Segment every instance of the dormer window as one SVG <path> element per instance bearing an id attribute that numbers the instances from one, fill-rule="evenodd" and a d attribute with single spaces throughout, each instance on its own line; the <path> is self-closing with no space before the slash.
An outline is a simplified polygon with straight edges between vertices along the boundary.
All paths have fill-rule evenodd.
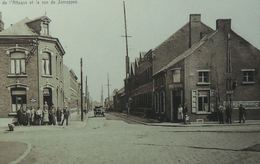
<path id="1" fill-rule="evenodd" d="M 49 35 L 49 27 L 48 23 L 44 22 L 42 23 L 42 27 L 41 34 L 44 35 Z"/>

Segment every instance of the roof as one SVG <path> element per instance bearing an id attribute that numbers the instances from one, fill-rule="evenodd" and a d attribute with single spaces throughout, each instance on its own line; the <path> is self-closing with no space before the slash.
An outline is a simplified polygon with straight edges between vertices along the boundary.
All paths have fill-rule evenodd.
<path id="1" fill-rule="evenodd" d="M 12 25 L 6 29 L 0 32 L 0 35 L 21 35 L 25 36 L 23 35 L 29 35 L 31 36 L 34 35 L 36 36 L 39 35 L 30 28 L 29 27 L 26 23 L 30 21 L 30 19 L 29 18 L 25 18 L 20 21 Z"/>
<path id="2" fill-rule="evenodd" d="M 216 31 L 212 33 L 205 36 L 198 42 L 194 44 L 193 45 L 193 46 L 180 55 L 175 58 L 171 61 L 165 66 L 160 69 L 160 70 L 153 74 L 153 76 L 167 69 L 180 61 L 193 54 L 193 52 L 199 48 L 203 45 L 219 31 Z"/>

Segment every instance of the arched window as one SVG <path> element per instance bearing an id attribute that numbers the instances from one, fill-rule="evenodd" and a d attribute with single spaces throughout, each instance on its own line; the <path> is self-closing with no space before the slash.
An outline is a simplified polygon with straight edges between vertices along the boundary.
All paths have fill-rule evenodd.
<path id="1" fill-rule="evenodd" d="M 25 63 L 25 53 L 19 52 L 15 52 L 11 54 L 11 62 L 10 66 L 11 64 L 11 68 L 10 70 L 11 74 L 16 75 L 22 75 L 26 74 Z"/>
<path id="2" fill-rule="evenodd" d="M 42 64 L 42 74 L 45 75 L 52 75 L 52 71 L 51 64 L 52 66 L 51 61 L 51 54 L 45 52 L 43 53 Z"/>

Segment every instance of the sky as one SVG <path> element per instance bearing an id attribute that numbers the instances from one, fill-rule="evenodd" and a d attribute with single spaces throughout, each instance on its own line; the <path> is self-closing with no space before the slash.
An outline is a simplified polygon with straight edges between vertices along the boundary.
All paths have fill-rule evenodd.
<path id="1" fill-rule="evenodd" d="M 3 0 L 0 0 L 0 8 L 6 28 L 22 19 L 26 17 L 32 19 L 46 14 L 52 21 L 50 25 L 50 34 L 59 39 L 65 50 L 64 63 L 76 73 L 80 78 L 80 58 L 83 57 L 83 68 L 84 76 L 88 75 L 88 83 L 91 99 L 100 101 L 101 93 L 101 86 L 104 85 L 104 97 L 107 97 L 107 73 L 111 82 L 110 93 L 115 89 L 119 89 L 124 86 L 125 68 L 125 41 L 123 37 L 124 33 L 123 4 L 123 0 L 77 0 L 78 4 L 68 5 L 35 5 L 20 5 L 2 4 Z M 126 0 L 126 6 L 128 30 L 128 34 L 133 37 L 129 39 L 129 52 L 130 60 L 132 61 L 139 56 L 139 52 L 145 52 L 156 47 L 189 21 L 189 14 L 199 13 L 203 22 L 215 30 L 216 19 L 225 18 L 232 18 L 232 29 L 260 50 L 260 0 Z M 29 2 L 29 0 L 16 0 L 19 1 L 25 1 Z"/>

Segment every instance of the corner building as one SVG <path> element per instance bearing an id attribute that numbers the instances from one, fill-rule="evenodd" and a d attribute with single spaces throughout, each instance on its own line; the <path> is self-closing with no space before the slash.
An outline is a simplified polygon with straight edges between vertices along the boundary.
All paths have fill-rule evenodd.
<path id="1" fill-rule="evenodd" d="M 64 104 L 63 65 L 63 56 L 65 52 L 61 44 L 57 38 L 50 36 L 49 29 L 49 25 L 51 21 L 46 15 L 32 20 L 26 18 L 12 25 L 5 30 L 1 22 L 0 33 L 0 72 L 1 76 L 0 83 L 0 117 L 5 117 L 16 114 L 16 112 L 22 105 L 25 109 L 26 106 L 40 107 L 43 107 L 45 100 L 50 107 L 52 104 L 56 107 L 62 108 Z M 0 21 L 2 22 L 2 16 Z"/>

